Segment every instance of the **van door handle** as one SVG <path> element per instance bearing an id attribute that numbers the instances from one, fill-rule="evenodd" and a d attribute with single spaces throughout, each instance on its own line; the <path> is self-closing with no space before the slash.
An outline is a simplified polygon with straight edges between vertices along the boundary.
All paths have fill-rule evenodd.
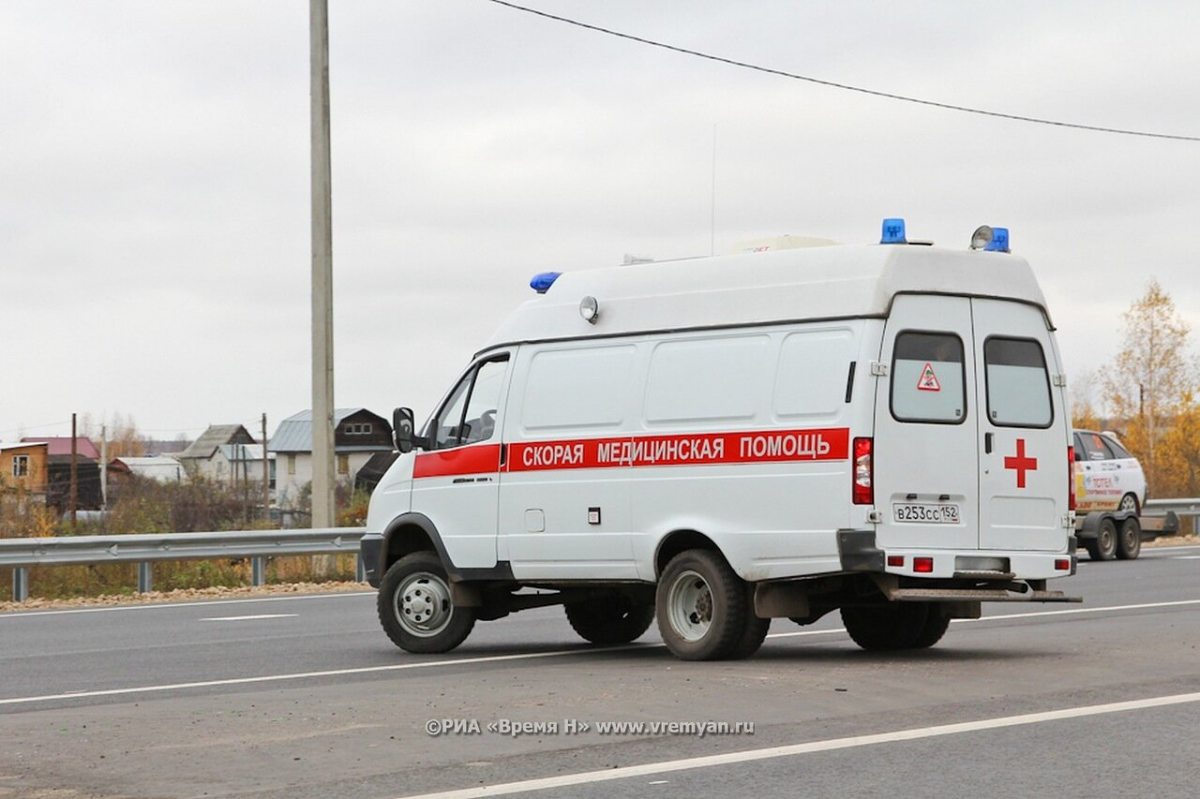
<path id="1" fill-rule="evenodd" d="M 991 454 L 993 447 L 993 433 L 989 432 L 985 434 L 985 454 Z"/>

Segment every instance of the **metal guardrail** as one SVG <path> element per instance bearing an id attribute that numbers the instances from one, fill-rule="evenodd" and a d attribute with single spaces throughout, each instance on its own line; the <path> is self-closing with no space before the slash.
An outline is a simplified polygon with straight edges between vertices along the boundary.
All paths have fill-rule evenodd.
<path id="1" fill-rule="evenodd" d="M 1181 517 L 1200 516 L 1200 498 L 1187 498 L 1183 499 L 1151 499 L 1147 500 L 1143 509 L 1143 516 L 1160 516 L 1172 511 Z"/>
<path id="2" fill-rule="evenodd" d="M 28 569 L 36 566 L 138 563 L 138 593 L 152 591 L 152 563 L 159 561 L 241 558 L 250 558 L 252 585 L 262 585 L 265 581 L 265 557 L 358 553 L 365 527 L 240 531 L 5 539 L 0 539 L 0 568 L 13 568 L 13 601 L 23 602 L 28 599 Z M 366 579 L 360 556 L 357 567 L 358 580 Z"/>
<path id="3" fill-rule="evenodd" d="M 13 568 L 13 600 L 21 603 L 28 599 L 28 569 L 35 566 L 99 564 L 121 562 L 138 564 L 138 592 L 149 592 L 152 588 L 152 562 L 200 559 L 251 558 L 252 584 L 257 586 L 265 583 L 265 557 L 280 556 L 357 553 L 365 528 L 338 528 L 241 531 L 102 536 L 76 536 L 45 538 L 0 539 L 0 568 Z M 1142 516 L 1161 517 L 1172 511 L 1180 517 L 1200 517 L 1200 498 L 1147 500 Z M 366 579 L 360 556 L 357 566 L 358 580 Z"/>

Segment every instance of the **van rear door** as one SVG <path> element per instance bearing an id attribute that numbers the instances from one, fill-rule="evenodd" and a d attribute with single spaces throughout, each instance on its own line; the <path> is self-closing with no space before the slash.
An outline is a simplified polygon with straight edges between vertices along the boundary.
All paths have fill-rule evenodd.
<path id="1" fill-rule="evenodd" d="M 960 296 L 900 295 L 894 299 L 884 332 L 880 361 L 888 367 L 888 377 L 877 381 L 875 434 L 873 448 L 875 504 L 882 517 L 876 528 L 877 545 L 883 548 L 942 548 L 973 549 L 979 546 L 978 492 L 979 442 L 975 397 L 977 379 L 972 335 L 971 300 Z"/>
<path id="2" fill-rule="evenodd" d="M 980 471 L 980 548 L 1057 551 L 1065 547 L 1069 471 L 1071 467 L 1067 460 L 1068 422 L 1062 387 L 1054 386 L 1050 375 L 1059 373 L 1055 351 L 1043 312 L 1032 306 L 1011 301 L 972 299 L 975 337 L 975 359 L 979 367 L 979 423 L 984 443 Z"/>

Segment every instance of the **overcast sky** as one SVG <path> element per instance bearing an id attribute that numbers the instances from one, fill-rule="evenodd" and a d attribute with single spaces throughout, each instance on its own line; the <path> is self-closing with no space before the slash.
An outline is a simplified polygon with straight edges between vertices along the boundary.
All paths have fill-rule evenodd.
<path id="1" fill-rule="evenodd" d="M 615 265 L 626 254 L 662 259 L 726 251 L 742 240 L 784 234 L 822 236 L 849 243 L 877 242 L 882 217 L 905 216 L 910 237 L 962 248 L 980 223 L 1010 227 L 1013 250 L 1030 259 L 1047 295 L 1070 377 L 1097 370 L 1119 347 L 1120 315 L 1154 275 L 1196 331 L 1200 326 L 1200 145 L 1033 125 L 912 105 L 734 68 L 582 30 L 477 0 L 331 0 L 336 403 L 382 414 L 403 403 L 423 417 L 500 320 L 530 293 L 531 274 Z M 128 414 L 152 437 L 195 436 L 211 423 L 270 424 L 311 405 L 308 6 L 303 0 L 119 1 L 6 0 L 0 6 L 0 440 L 69 433 L 70 413 Z M 942 102 L 1093 125 L 1200 136 L 1200 3 L 1158 2 L 760 2 L 527 0 L 534 7 L 624 32 L 802 75 Z"/>

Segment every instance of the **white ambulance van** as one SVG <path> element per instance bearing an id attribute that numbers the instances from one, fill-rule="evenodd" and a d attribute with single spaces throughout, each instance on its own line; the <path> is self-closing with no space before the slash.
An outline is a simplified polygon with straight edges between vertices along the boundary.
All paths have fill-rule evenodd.
<path id="1" fill-rule="evenodd" d="M 1008 252 L 1006 229 L 980 228 L 969 251 L 907 243 L 902 220 L 887 220 L 879 246 L 821 246 L 540 275 L 532 283 L 539 295 L 519 307 L 472 360 L 418 435 L 409 408 L 395 411 L 397 459 L 373 494 L 361 549 L 383 628 L 396 645 L 411 652 L 444 652 L 461 644 L 476 623 L 528 608 L 559 604 L 580 636 L 599 645 L 633 641 L 656 619 L 665 644 L 680 658 L 696 660 L 745 657 L 759 649 L 772 617 L 808 624 L 837 608 L 852 639 L 866 649 L 911 649 L 934 645 L 954 618 L 978 618 L 982 601 L 1072 601 L 1046 581 L 1075 573 L 1069 415 L 1064 377 L 1045 301 L 1027 261 Z"/>

